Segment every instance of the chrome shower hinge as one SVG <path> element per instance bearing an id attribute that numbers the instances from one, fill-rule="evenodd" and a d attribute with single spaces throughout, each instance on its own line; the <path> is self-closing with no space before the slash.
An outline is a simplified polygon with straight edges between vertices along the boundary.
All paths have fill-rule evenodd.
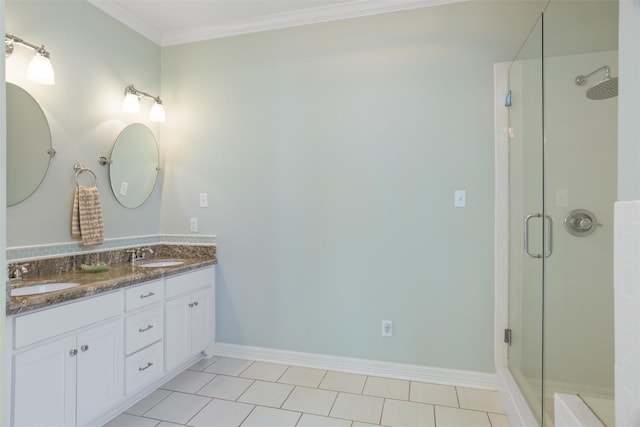
<path id="1" fill-rule="evenodd" d="M 504 342 L 509 345 L 511 345 L 512 341 L 512 330 L 510 329 L 505 329 L 504 332 Z"/>
<path id="2" fill-rule="evenodd" d="M 505 107 L 511 107 L 512 105 L 512 94 L 510 90 L 505 94 Z"/>

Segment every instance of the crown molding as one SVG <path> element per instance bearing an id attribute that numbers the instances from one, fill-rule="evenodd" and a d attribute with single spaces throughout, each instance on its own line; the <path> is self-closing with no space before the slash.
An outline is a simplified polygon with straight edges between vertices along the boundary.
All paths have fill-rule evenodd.
<path id="1" fill-rule="evenodd" d="M 152 27 L 147 23 L 136 16 L 137 15 L 132 14 L 117 1 L 107 0 L 87 0 L 87 2 L 93 5 L 107 14 L 116 19 L 128 27 L 142 35 L 158 45 L 161 45 L 163 36 L 160 31 Z"/>
<path id="2" fill-rule="evenodd" d="M 258 18 L 232 22 L 224 26 L 214 26 L 197 28 L 180 31 L 172 31 L 163 33 L 152 27 L 120 5 L 118 1 L 110 0 L 86 0 L 90 3 L 160 46 L 169 46 L 245 34 L 352 18 L 440 5 L 457 3 L 469 0 L 355 0 L 339 4 L 295 11 L 268 15 Z"/>

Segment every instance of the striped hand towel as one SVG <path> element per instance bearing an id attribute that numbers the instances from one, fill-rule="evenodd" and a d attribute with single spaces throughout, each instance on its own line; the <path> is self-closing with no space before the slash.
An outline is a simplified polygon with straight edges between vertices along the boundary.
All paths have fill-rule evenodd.
<path id="1" fill-rule="evenodd" d="M 88 187 L 77 185 L 74 197 L 72 216 L 71 232 L 72 238 L 81 239 L 84 246 L 90 246 L 102 244 L 104 240 L 104 232 L 103 219 L 98 191 L 96 186 Z"/>

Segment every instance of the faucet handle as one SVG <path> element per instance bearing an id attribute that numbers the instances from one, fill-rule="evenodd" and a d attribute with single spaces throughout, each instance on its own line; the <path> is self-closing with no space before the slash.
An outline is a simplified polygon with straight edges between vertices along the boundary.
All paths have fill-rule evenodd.
<path id="1" fill-rule="evenodd" d="M 137 258 L 139 259 L 143 259 L 145 258 L 147 253 L 152 254 L 154 253 L 153 249 L 149 247 L 140 247 L 136 252 Z"/>
<path id="2" fill-rule="evenodd" d="M 21 264 L 17 263 L 11 263 L 8 267 L 9 278 L 17 279 L 21 278 L 23 274 L 28 273 L 29 271 L 27 267 L 29 267 L 29 263 L 25 263 Z"/>
<path id="3" fill-rule="evenodd" d="M 137 259 L 137 250 L 135 249 L 129 249 L 125 252 L 129 254 L 130 254 L 130 261 L 133 262 Z"/>

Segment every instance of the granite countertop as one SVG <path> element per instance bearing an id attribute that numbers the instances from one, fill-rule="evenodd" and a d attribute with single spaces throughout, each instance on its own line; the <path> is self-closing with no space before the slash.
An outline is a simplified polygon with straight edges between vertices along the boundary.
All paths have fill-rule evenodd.
<path id="1" fill-rule="evenodd" d="M 100 272 L 88 272 L 80 269 L 80 261 L 72 257 L 67 257 L 56 260 L 49 260 L 51 265 L 44 268 L 37 267 L 39 273 L 31 277 L 26 277 L 20 282 L 11 284 L 11 289 L 39 284 L 63 282 L 76 282 L 78 286 L 62 290 L 32 295 L 7 297 L 6 315 L 20 314 L 30 311 L 45 308 L 62 303 L 169 276 L 212 265 L 217 262 L 215 251 L 206 251 L 201 249 L 194 251 L 187 251 L 183 245 L 179 251 L 156 250 L 153 255 L 143 260 L 132 263 L 123 260 L 120 255 L 110 259 L 108 270 Z M 184 262 L 180 265 L 167 267 L 141 267 L 141 263 L 156 261 L 157 260 L 179 260 Z"/>

